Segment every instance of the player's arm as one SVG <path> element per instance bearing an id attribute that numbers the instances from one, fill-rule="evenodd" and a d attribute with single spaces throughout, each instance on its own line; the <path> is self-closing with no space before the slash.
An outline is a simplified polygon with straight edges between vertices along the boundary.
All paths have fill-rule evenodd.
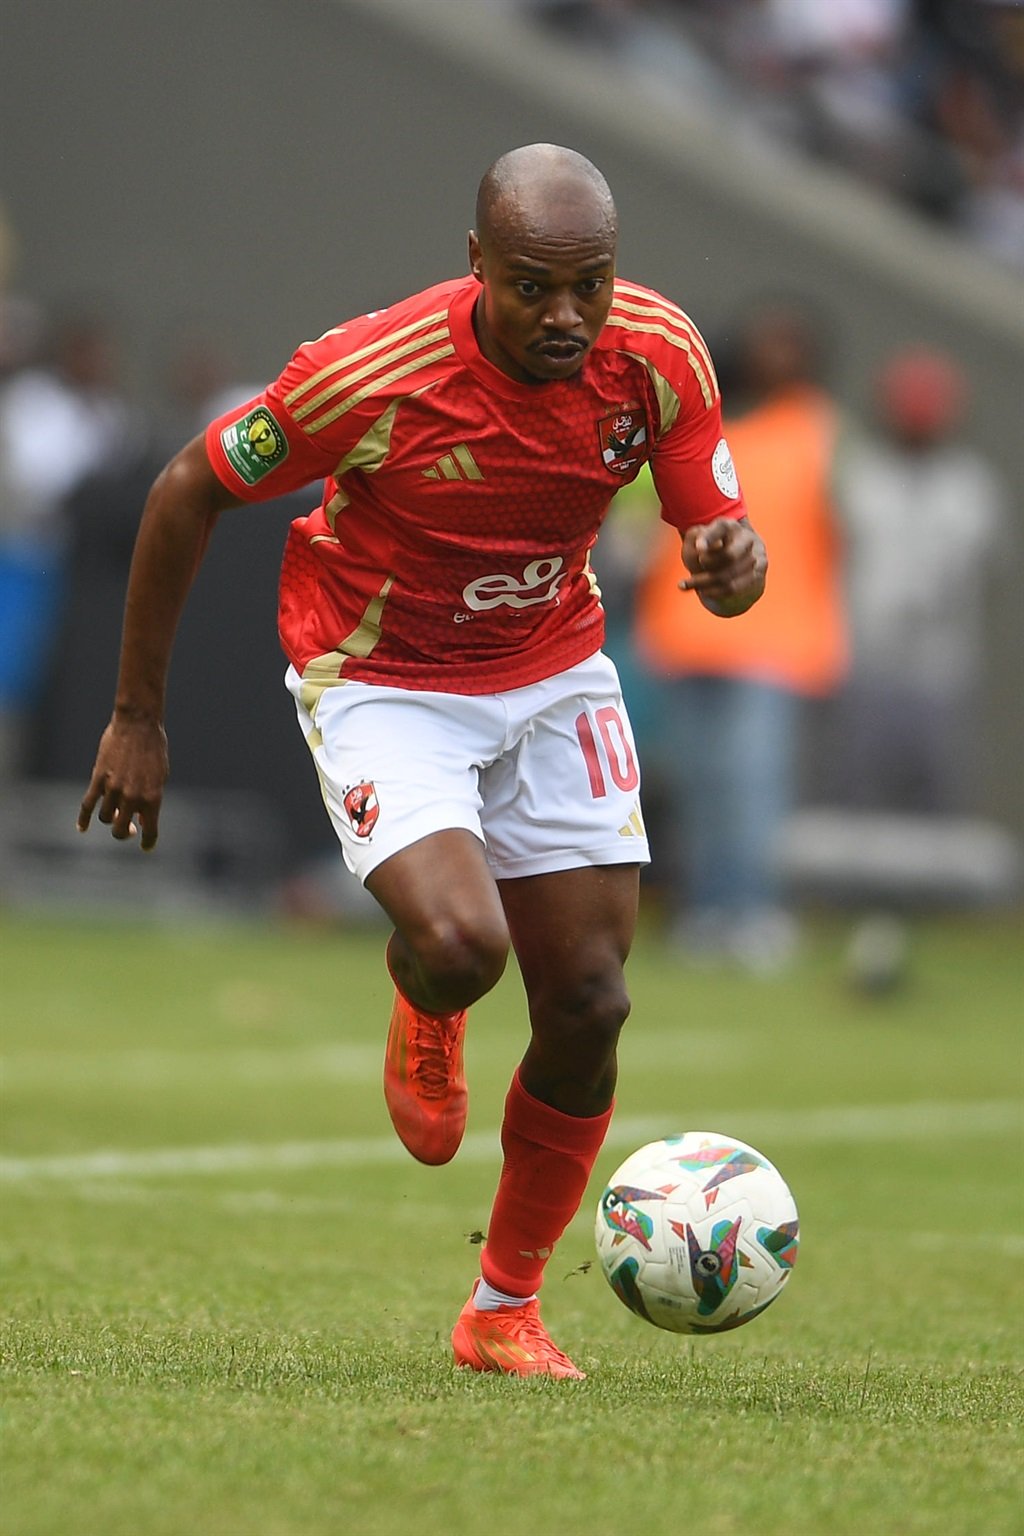
<path id="1" fill-rule="evenodd" d="M 748 611 L 764 592 L 768 564 L 765 546 L 746 515 L 742 492 L 723 432 L 718 397 L 708 403 L 691 389 L 671 430 L 657 443 L 652 459 L 652 473 L 661 504 L 663 519 L 678 528 L 682 542 L 682 561 L 688 574 L 679 583 L 681 591 L 694 591 L 705 608 L 718 617 L 733 617 Z"/>
<path id="2" fill-rule="evenodd" d="M 141 847 L 148 851 L 155 845 L 168 761 L 164 716 L 167 678 L 175 635 L 184 605 L 220 512 L 241 502 L 214 473 L 201 435 L 179 452 L 158 476 L 147 498 L 134 549 L 126 596 L 119 670 L 112 717 L 102 737 L 89 786 L 79 810 L 78 829 L 85 832 L 98 805 L 98 817 L 120 841 L 141 833 Z"/>

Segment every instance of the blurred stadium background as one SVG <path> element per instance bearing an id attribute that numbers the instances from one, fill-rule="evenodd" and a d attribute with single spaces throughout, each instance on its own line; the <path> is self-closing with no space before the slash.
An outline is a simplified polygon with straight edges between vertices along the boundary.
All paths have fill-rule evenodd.
<path id="1" fill-rule="evenodd" d="M 160 862 L 143 870 L 114 863 L 106 839 L 75 840 L 71 823 L 111 699 L 127 550 L 152 469 L 197 426 L 198 400 L 228 386 L 249 392 L 277 371 L 300 338 L 462 269 L 478 176 L 499 152 L 542 138 L 574 145 L 605 169 L 621 208 L 621 270 L 676 297 L 720 345 L 739 306 L 767 291 L 798 293 L 828 318 L 836 342 L 830 380 L 843 405 L 863 410 L 873 369 L 893 345 L 923 341 L 957 357 L 972 389 L 967 435 L 1010 487 L 1014 534 L 1006 578 L 991 613 L 984 709 L 988 753 L 972 812 L 997 839 L 990 865 L 959 867 L 969 897 L 1015 890 L 1013 850 L 1023 829 L 1020 492 L 1024 481 L 1024 259 L 1020 250 L 1020 104 L 1008 114 L 996 195 L 983 202 L 982 152 L 969 142 L 973 102 L 957 112 L 956 69 L 1011 97 L 1024 69 L 1019 7 L 986 0 L 922 6 L 905 0 L 816 8 L 874 38 L 864 57 L 831 39 L 799 43 L 816 7 L 693 0 L 478 0 L 185 0 L 160 8 L 119 0 L 40 0 L 6 28 L 0 95 L 0 171 L 8 367 L 43 317 L 98 316 L 114 345 L 121 389 L 138 415 L 137 453 L 76 501 L 78 558 L 47 683 L 34 689 L 28 754 L 3 785 L 3 894 L 6 901 L 128 899 L 136 906 L 252 901 L 333 849 L 303 747 L 281 689 L 272 603 L 285 517 L 262 509 L 215 540 L 184 625 L 172 679 L 169 725 L 174 769 Z M 919 97 L 944 66 L 955 78 L 941 113 Z M 772 12 L 788 44 L 762 54 Z M 238 580 L 238 538 L 245 537 L 244 580 Z"/>

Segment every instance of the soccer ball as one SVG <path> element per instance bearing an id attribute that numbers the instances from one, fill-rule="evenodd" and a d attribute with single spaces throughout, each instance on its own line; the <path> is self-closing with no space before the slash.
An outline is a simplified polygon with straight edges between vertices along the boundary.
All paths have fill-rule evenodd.
<path id="1" fill-rule="evenodd" d="M 643 1146 L 617 1167 L 600 1198 L 594 1232 L 600 1264 L 613 1291 L 629 1309 L 659 1328 L 679 1333 L 715 1333 L 739 1327 L 765 1310 L 780 1295 L 795 1262 L 798 1248 L 798 1215 L 793 1196 L 772 1162 L 747 1144 L 714 1132 L 691 1131 Z"/>

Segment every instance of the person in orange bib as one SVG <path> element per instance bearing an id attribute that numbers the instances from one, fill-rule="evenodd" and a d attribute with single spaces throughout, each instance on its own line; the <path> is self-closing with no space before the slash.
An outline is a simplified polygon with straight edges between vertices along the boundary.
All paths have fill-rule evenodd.
<path id="1" fill-rule="evenodd" d="M 661 770 L 684 845 L 669 895 L 672 938 L 695 956 L 739 959 L 755 969 L 771 969 L 788 957 L 796 934 L 778 877 L 778 843 L 796 798 L 802 717 L 806 701 L 831 694 L 846 673 L 847 641 L 841 581 L 841 541 L 830 488 L 842 424 L 837 406 L 818 380 L 819 346 L 816 330 L 805 312 L 781 303 L 754 311 L 738 337 L 736 382 L 744 409 L 727 423 L 727 435 L 746 504 L 771 553 L 771 572 L 762 602 L 728 624 L 716 624 L 705 608 L 680 599 L 673 538 L 661 529 L 637 591 L 634 641 L 639 660 L 660 682 L 666 703 L 660 735 Z"/>

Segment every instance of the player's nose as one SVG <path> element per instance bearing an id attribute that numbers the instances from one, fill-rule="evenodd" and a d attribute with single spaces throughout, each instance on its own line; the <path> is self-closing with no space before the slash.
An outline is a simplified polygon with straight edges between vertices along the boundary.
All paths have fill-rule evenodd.
<path id="1" fill-rule="evenodd" d="M 553 294 L 550 299 L 544 319 L 545 326 L 563 332 L 571 332 L 579 329 L 582 324 L 582 318 L 573 293 L 570 290 Z"/>

